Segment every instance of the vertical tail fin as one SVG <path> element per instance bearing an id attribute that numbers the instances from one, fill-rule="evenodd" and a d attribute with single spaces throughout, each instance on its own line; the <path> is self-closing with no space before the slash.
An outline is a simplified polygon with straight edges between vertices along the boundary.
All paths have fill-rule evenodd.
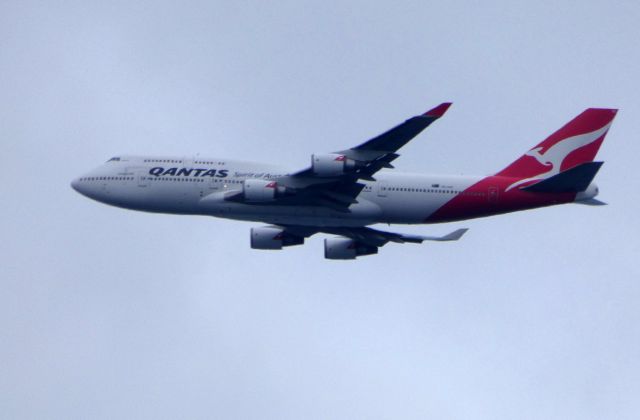
<path id="1" fill-rule="evenodd" d="M 495 175 L 504 177 L 519 178 L 519 181 L 509 186 L 507 190 L 530 181 L 544 179 L 581 164 L 593 161 L 606 135 L 617 112 L 617 109 L 609 109 L 589 108 L 547 138 L 508 166 Z"/>

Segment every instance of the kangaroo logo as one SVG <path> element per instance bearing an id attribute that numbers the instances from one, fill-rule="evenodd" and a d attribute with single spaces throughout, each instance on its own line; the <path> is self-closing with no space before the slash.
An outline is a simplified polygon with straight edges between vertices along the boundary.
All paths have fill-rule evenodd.
<path id="1" fill-rule="evenodd" d="M 539 163 L 548 168 L 547 171 L 536 175 L 532 177 L 520 180 L 508 186 L 505 191 L 508 191 L 516 187 L 531 181 L 544 179 L 550 177 L 559 173 L 562 163 L 569 154 L 578 149 L 594 142 L 602 137 L 608 130 L 611 124 L 611 122 L 601 128 L 591 132 L 566 138 L 556 143 L 545 151 L 541 153 L 542 147 L 537 147 L 528 151 L 525 155 L 535 158 Z"/>

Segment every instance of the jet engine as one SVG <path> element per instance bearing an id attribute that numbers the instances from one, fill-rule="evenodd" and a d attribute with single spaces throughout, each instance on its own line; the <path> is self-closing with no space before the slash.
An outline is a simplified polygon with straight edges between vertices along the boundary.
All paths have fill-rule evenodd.
<path id="1" fill-rule="evenodd" d="M 286 188 L 277 184 L 277 182 L 263 179 L 247 179 L 243 181 L 243 193 L 245 201 L 250 202 L 267 202 L 272 201 L 277 197 L 285 195 L 287 193 Z"/>
<path id="2" fill-rule="evenodd" d="M 300 245 L 304 243 L 304 238 L 287 233 L 284 229 L 273 226 L 267 226 L 263 227 L 251 228 L 251 248 L 265 250 L 279 250 L 287 246 Z"/>
<path id="3" fill-rule="evenodd" d="M 321 177 L 326 177 L 339 176 L 354 171 L 363 166 L 360 162 L 350 159 L 343 155 L 339 154 L 313 154 L 311 159 L 312 169 L 315 174 Z"/>
<path id="4" fill-rule="evenodd" d="M 344 260 L 354 259 L 359 256 L 378 254 L 378 248 L 374 246 L 371 246 L 359 243 L 351 239 L 342 237 L 335 238 L 326 238 L 324 242 L 325 259 Z"/>

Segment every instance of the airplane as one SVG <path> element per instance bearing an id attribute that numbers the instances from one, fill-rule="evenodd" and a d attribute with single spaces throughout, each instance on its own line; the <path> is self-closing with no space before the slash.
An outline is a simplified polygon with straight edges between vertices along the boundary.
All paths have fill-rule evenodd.
<path id="1" fill-rule="evenodd" d="M 384 231 L 369 227 L 374 224 L 428 224 L 457 221 L 573 202 L 594 205 L 605 204 L 595 198 L 599 191 L 593 180 L 602 164 L 594 159 L 617 113 L 617 109 L 589 108 L 496 174 L 488 176 L 463 176 L 410 174 L 391 171 L 398 150 L 446 113 L 452 103 L 445 102 L 355 147 L 331 153 L 312 154 L 310 166 L 299 170 L 287 170 L 281 166 L 223 159 L 192 157 L 119 156 L 112 158 L 94 170 L 72 181 L 71 186 L 82 195 L 109 205 L 147 212 L 210 216 L 263 223 L 267 226 L 252 227 L 250 234 L 251 249 L 274 250 L 303 244 L 306 238 L 318 233 L 332 235 L 324 240 L 324 257 L 333 260 L 347 260 L 378 253 L 378 249 L 388 243 L 421 243 L 425 241 L 454 241 L 460 239 L 468 229 L 459 229 L 443 236 L 426 236 Z"/>

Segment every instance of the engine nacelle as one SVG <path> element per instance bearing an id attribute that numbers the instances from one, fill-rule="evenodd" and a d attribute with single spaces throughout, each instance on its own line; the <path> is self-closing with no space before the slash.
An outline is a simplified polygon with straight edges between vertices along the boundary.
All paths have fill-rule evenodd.
<path id="1" fill-rule="evenodd" d="M 248 202 L 266 202 L 273 201 L 277 196 L 284 195 L 285 191 L 285 187 L 278 186 L 277 182 L 261 179 L 247 179 L 243 181 L 243 192 L 244 200 Z"/>
<path id="2" fill-rule="evenodd" d="M 279 250 L 287 246 L 300 245 L 304 243 L 304 238 L 287 233 L 283 229 L 271 226 L 267 226 L 263 227 L 251 228 L 251 248 L 265 250 Z"/>
<path id="3" fill-rule="evenodd" d="M 326 259 L 347 260 L 354 259 L 359 256 L 377 254 L 378 252 L 378 248 L 374 246 L 370 246 L 359 243 L 351 239 L 339 237 L 337 238 L 326 238 L 324 242 L 324 251 Z"/>
<path id="4" fill-rule="evenodd" d="M 350 159 L 343 155 L 339 154 L 313 154 L 311 160 L 312 170 L 317 175 L 323 177 L 339 176 L 346 173 L 352 172 L 362 166 L 360 162 Z"/>

